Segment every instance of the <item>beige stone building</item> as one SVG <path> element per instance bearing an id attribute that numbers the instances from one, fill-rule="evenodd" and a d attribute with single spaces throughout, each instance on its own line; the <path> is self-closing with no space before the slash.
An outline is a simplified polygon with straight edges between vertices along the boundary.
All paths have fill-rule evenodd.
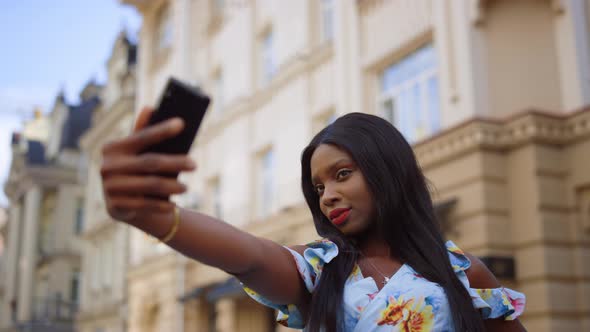
<path id="1" fill-rule="evenodd" d="M 127 271 L 129 246 L 128 242 L 129 228 L 110 219 L 105 209 L 99 172 L 101 160 L 101 149 L 109 140 L 128 135 L 132 127 L 134 115 L 135 89 L 135 68 L 137 47 L 127 36 L 125 32 L 121 32 L 115 42 L 107 66 L 108 78 L 102 94 L 102 103 L 93 115 L 92 126 L 81 138 L 80 143 L 85 156 L 86 164 L 84 178 L 85 189 L 83 241 L 81 297 L 80 306 L 77 318 L 77 331 L 84 332 L 106 331 L 111 332 L 121 332 L 126 330 L 127 322 L 126 316 L 127 292 L 126 269 Z"/>
<path id="2" fill-rule="evenodd" d="M 81 133 L 89 127 L 91 114 L 99 103 L 97 96 L 101 88 L 90 81 L 80 93 L 81 102 L 77 105 L 69 105 L 62 94 L 58 95 L 48 117 L 37 114 L 36 118 L 26 125 L 22 133 L 14 133 L 12 141 L 12 162 L 9 175 L 4 189 L 9 199 L 6 245 L 6 249 L 2 262 L 3 277 L 2 281 L 4 292 L 0 309 L 0 331 L 72 331 L 74 317 L 79 299 L 81 241 L 79 237 L 82 227 L 83 191 L 79 183 L 78 167 L 81 159 L 78 147 L 78 139 Z"/>
<path id="3" fill-rule="evenodd" d="M 5 240 L 7 236 L 7 226 L 6 228 L 7 220 L 6 210 L 4 207 L 0 207 L 0 280 L 5 280 L 5 275 L 6 271 L 3 263 L 6 258 L 4 254 Z M 4 303 L 4 299 L 5 287 L 4 283 L 0 282 L 0 303 Z"/>
<path id="4" fill-rule="evenodd" d="M 190 186 L 190 193 L 176 198 L 178 202 L 218 216 L 232 224 L 284 244 L 304 243 L 317 237 L 299 189 L 299 154 L 315 132 L 339 115 L 355 111 L 378 114 L 393 122 L 414 145 L 416 153 L 427 176 L 437 188 L 435 198 L 448 237 L 465 249 L 481 257 L 505 284 L 525 292 L 529 301 L 522 321 L 530 331 L 590 331 L 590 206 L 590 18 L 590 2 L 582 0 L 347 0 L 122 0 L 136 8 L 143 17 L 138 58 L 136 109 L 154 103 L 170 74 L 205 88 L 214 99 L 192 152 L 200 166 L 197 172 L 182 177 Z M 276 331 L 271 311 L 253 303 L 226 274 L 186 259 L 159 245 L 150 244 L 139 231 L 132 230 L 128 283 L 128 331 Z"/>

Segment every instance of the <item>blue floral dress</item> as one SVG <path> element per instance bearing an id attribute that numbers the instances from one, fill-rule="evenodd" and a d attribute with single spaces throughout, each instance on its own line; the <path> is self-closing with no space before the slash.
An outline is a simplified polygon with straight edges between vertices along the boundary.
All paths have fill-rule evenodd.
<path id="1" fill-rule="evenodd" d="M 404 264 L 380 291 L 372 277 L 364 277 L 358 265 L 353 270 L 346 282 L 343 296 L 344 324 L 345 332 L 409 331 L 454 331 L 450 308 L 444 290 L 438 284 L 429 281 L 418 274 L 408 264 Z M 512 321 L 523 313 L 525 302 L 524 294 L 505 288 L 485 289 L 471 288 L 465 272 L 470 266 L 470 261 L 453 242 L 448 241 L 446 245 L 453 269 L 470 294 L 475 308 L 479 309 L 484 319 L 501 318 Z M 308 244 L 303 256 L 289 249 L 294 258 L 301 277 L 310 293 L 316 288 L 323 266 L 331 261 L 338 253 L 338 247 L 332 242 L 325 239 Z M 295 305 L 272 303 L 249 288 L 245 287 L 247 294 L 257 301 L 268 306 L 279 310 L 277 321 L 285 326 L 298 329 L 304 328 L 304 320 Z"/>

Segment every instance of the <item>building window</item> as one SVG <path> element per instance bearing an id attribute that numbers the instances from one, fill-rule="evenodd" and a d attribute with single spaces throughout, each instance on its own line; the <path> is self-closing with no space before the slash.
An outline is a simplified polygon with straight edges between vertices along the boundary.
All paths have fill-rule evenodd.
<path id="1" fill-rule="evenodd" d="M 213 90 L 214 98 L 213 102 L 214 104 L 214 111 L 219 113 L 223 110 L 224 104 L 224 85 L 223 72 L 220 68 L 214 75 L 213 80 L 213 86 L 214 92 Z"/>
<path id="2" fill-rule="evenodd" d="M 214 303 L 212 304 L 210 303 L 206 305 L 207 311 L 207 322 L 208 330 L 209 332 L 213 332 L 218 331 L 217 325 L 218 315 L 216 307 Z"/>
<path id="3" fill-rule="evenodd" d="M 440 112 L 439 89 L 436 56 L 433 44 L 428 44 L 385 69 L 380 78 L 380 95 L 378 101 L 381 114 L 395 125 L 409 142 L 415 142 L 435 133 L 440 130 Z"/>
<path id="4" fill-rule="evenodd" d="M 84 221 L 84 202 L 82 198 L 78 198 L 77 201 L 76 205 L 75 218 L 74 231 L 76 235 L 80 235 L 82 233 Z"/>
<path id="5" fill-rule="evenodd" d="M 104 239 L 100 246 L 101 256 L 101 285 L 103 289 L 108 288 L 112 285 L 114 257 L 114 248 L 113 244 L 112 239 Z"/>
<path id="6" fill-rule="evenodd" d="M 160 51 L 171 47 L 173 40 L 173 24 L 170 13 L 170 6 L 167 4 L 161 8 L 157 18 L 157 33 L 156 35 L 157 39 L 156 43 L 158 52 Z"/>
<path id="7" fill-rule="evenodd" d="M 71 280 L 70 285 L 70 301 L 73 303 L 79 303 L 79 298 L 80 278 L 80 271 L 73 271 Z"/>
<path id="8" fill-rule="evenodd" d="M 99 246 L 95 243 L 92 247 L 92 273 L 90 273 L 88 277 L 91 279 L 91 288 L 93 292 L 97 292 L 100 288 L 101 270 L 102 272 L 101 265 L 103 258 Z"/>
<path id="9" fill-rule="evenodd" d="M 267 217 L 270 213 L 274 204 L 275 196 L 275 158 L 273 150 L 271 149 L 261 155 L 259 159 L 258 192 L 257 199 L 258 197 L 258 217 L 262 218 Z"/>
<path id="10" fill-rule="evenodd" d="M 211 199 L 211 210 L 214 216 L 219 219 L 223 218 L 222 202 L 221 185 L 219 178 L 213 178 L 209 183 L 209 191 Z"/>
<path id="11" fill-rule="evenodd" d="M 333 39 L 334 29 L 333 23 L 334 23 L 334 0 L 321 0 L 320 5 L 320 25 L 321 29 L 320 31 L 321 41 L 324 42 L 329 41 Z"/>
<path id="12" fill-rule="evenodd" d="M 272 79 L 276 73 L 276 61 L 274 51 L 274 38 L 272 30 L 269 30 L 262 36 L 260 44 L 261 56 L 261 82 L 263 86 L 268 84 Z"/>

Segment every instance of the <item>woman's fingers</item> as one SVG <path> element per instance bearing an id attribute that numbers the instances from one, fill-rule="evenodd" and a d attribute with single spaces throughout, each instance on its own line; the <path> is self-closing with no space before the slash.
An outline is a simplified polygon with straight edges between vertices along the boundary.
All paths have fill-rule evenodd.
<path id="1" fill-rule="evenodd" d="M 186 186 L 174 178 L 158 175 L 168 173 L 172 174 L 195 169 L 195 163 L 186 155 L 169 155 L 149 153 L 139 154 L 151 145 L 159 143 L 179 134 L 184 127 L 183 121 L 179 118 L 172 119 L 150 126 L 148 124 L 153 112 L 151 108 L 144 108 L 138 115 L 132 134 L 128 137 L 120 139 L 105 145 L 102 150 L 103 162 L 101 167 L 102 183 L 108 212 L 115 219 L 130 223 L 144 218 L 155 213 L 170 213 L 174 208 L 175 204 L 169 201 L 169 196 L 186 192 Z"/>
<path id="2" fill-rule="evenodd" d="M 141 129 L 143 129 L 148 123 L 151 116 L 153 112 L 153 109 L 148 107 L 144 107 L 140 112 L 137 118 L 133 131 L 134 133 Z"/>
<path id="3" fill-rule="evenodd" d="M 137 153 L 152 145 L 160 142 L 177 135 L 181 132 L 184 127 L 184 122 L 179 118 L 174 118 L 152 126 L 139 130 L 126 138 L 106 144 L 103 148 L 103 155 L 124 153 L 131 154 Z"/>
<path id="4" fill-rule="evenodd" d="M 104 159 L 101 168 L 101 173 L 103 177 L 112 174 L 159 174 L 166 173 L 170 174 L 177 173 L 184 171 L 191 171 L 195 169 L 196 165 L 188 156 L 182 155 L 170 155 L 147 153 L 142 155 L 120 156 Z"/>
<path id="5" fill-rule="evenodd" d="M 157 176 L 151 176 L 113 175 L 103 181 L 103 188 L 106 194 L 111 197 L 118 197 L 123 196 L 130 197 L 134 197 L 138 195 L 138 193 L 145 197 L 159 197 L 166 198 L 171 195 L 186 192 L 186 186 L 178 181 L 174 178 L 169 178 Z"/>

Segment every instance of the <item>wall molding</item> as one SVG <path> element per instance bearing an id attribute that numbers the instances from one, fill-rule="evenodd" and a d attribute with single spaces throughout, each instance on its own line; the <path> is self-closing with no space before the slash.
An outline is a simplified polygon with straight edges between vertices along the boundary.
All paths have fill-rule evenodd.
<path id="1" fill-rule="evenodd" d="M 535 110 L 530 110 L 518 113 L 505 119 L 497 119 L 475 118 L 459 124 L 414 145 L 415 154 L 423 168 L 435 166 L 476 150 L 487 150 L 503 152 L 515 149 L 525 144 L 533 143 L 557 146 L 562 146 L 590 138 L 590 107 L 585 108 L 568 114 L 552 114 Z"/>

